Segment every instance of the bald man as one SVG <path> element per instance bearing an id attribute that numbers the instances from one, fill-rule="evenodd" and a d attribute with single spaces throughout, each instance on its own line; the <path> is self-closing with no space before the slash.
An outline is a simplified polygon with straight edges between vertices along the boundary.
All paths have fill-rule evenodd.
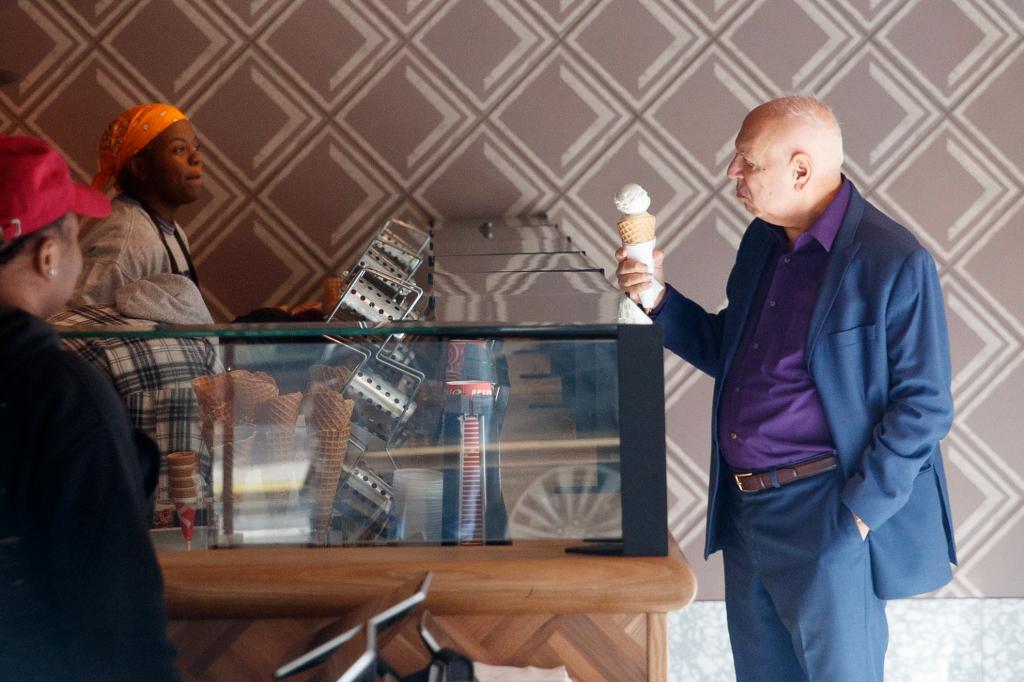
<path id="1" fill-rule="evenodd" d="M 842 131 L 826 104 L 810 98 L 786 97 L 758 105 L 743 121 L 728 170 L 737 198 L 754 217 L 742 239 L 726 288 L 728 306 L 712 314 L 668 285 L 649 315 L 665 327 L 666 347 L 715 379 L 712 410 L 712 447 L 705 556 L 723 549 L 728 622 L 738 680 L 857 682 L 882 680 L 887 637 L 885 601 L 932 591 L 949 582 L 956 557 L 940 444 L 953 419 L 948 333 L 935 261 L 911 234 L 864 200 L 842 172 Z M 619 284 L 633 300 L 656 279 L 663 282 L 663 254 L 656 252 L 654 273 L 617 251 Z"/>

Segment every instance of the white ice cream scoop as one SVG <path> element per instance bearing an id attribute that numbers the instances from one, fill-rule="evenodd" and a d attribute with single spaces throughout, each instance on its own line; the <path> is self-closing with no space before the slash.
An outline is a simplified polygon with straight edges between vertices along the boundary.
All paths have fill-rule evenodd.
<path id="1" fill-rule="evenodd" d="M 639 185 L 635 183 L 628 183 L 621 188 L 614 198 L 614 202 L 617 209 L 620 213 L 627 214 L 638 214 L 646 212 L 649 207 L 651 202 L 650 197 L 646 191 Z"/>

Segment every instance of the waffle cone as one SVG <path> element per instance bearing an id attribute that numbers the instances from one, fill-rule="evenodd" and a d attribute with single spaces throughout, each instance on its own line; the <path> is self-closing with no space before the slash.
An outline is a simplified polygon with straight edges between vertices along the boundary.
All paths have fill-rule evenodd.
<path id="1" fill-rule="evenodd" d="M 234 422 L 234 409 L 230 402 L 225 401 L 206 405 L 201 402 L 199 411 L 201 432 L 205 443 L 211 451 L 219 444 L 233 440 Z"/>
<path id="2" fill-rule="evenodd" d="M 271 428 L 263 431 L 260 440 L 262 445 L 261 450 L 272 461 L 277 462 L 291 459 L 295 451 L 295 444 L 296 436 L 294 427 L 290 428 Z"/>
<path id="3" fill-rule="evenodd" d="M 340 430 L 318 430 L 315 437 L 315 462 L 318 470 L 324 466 L 340 465 L 343 461 L 348 448 L 349 436 L 349 429 Z"/>
<path id="4" fill-rule="evenodd" d="M 246 374 L 232 377 L 233 392 L 238 420 L 247 423 L 252 423 L 255 419 L 256 407 L 266 401 L 278 396 L 278 387 L 271 377 L 264 377 L 246 372 Z"/>
<path id="5" fill-rule="evenodd" d="M 312 365 L 309 370 L 311 382 L 321 388 L 325 387 L 340 391 L 348 382 L 351 378 L 352 372 L 348 367 L 323 365 Z"/>
<path id="6" fill-rule="evenodd" d="M 317 507 L 314 511 L 316 532 L 322 537 L 326 537 L 327 533 L 329 532 L 333 515 L 333 506 L 329 505 L 322 508 Z M 326 538 L 323 542 L 327 542 Z"/>
<path id="7" fill-rule="evenodd" d="M 328 431 L 317 433 L 317 449 L 316 458 L 317 466 L 313 512 L 315 528 L 319 534 L 326 535 L 329 531 L 334 511 L 333 506 L 343 469 L 343 460 L 348 441 L 348 434 Z"/>
<path id="8" fill-rule="evenodd" d="M 188 485 L 183 484 L 175 488 L 173 482 L 170 491 L 172 501 L 176 502 L 180 500 L 195 499 L 197 496 L 197 489 L 194 481 L 190 481 Z"/>
<path id="9" fill-rule="evenodd" d="M 197 453 L 193 451 L 175 451 L 167 453 L 167 459 L 169 464 L 195 464 L 198 459 Z"/>
<path id="10" fill-rule="evenodd" d="M 259 426 L 268 429 L 278 428 L 282 429 L 286 428 L 294 430 L 298 416 L 303 394 L 299 391 L 274 397 L 259 404 L 256 408 L 256 419 Z"/>
<path id="11" fill-rule="evenodd" d="M 167 470 L 169 479 L 191 477 L 196 471 L 195 465 L 177 465 L 175 466 L 169 466 Z"/>
<path id="12" fill-rule="evenodd" d="M 327 429 L 317 430 L 313 444 L 313 466 L 316 470 L 317 486 L 319 482 L 319 474 L 335 472 L 341 476 L 341 467 L 345 460 L 345 455 L 348 451 L 348 428 L 340 429 Z M 334 483 L 334 487 L 338 486 L 337 479 Z"/>
<path id="13" fill-rule="evenodd" d="M 328 390 L 322 390 L 313 393 L 313 404 L 312 419 L 314 427 L 318 430 L 348 431 L 355 404 L 353 399 L 345 399 L 339 392 Z"/>
<path id="14" fill-rule="evenodd" d="M 634 244 L 647 242 L 655 239 L 655 227 L 656 219 L 654 215 L 646 212 L 643 213 L 626 215 L 618 221 L 617 225 L 622 242 L 628 244 Z"/>
<path id="15" fill-rule="evenodd" d="M 194 378 L 191 382 L 201 408 L 204 404 L 209 405 L 231 401 L 232 395 L 231 377 L 226 373 L 218 373 L 220 374 L 204 375 Z"/>

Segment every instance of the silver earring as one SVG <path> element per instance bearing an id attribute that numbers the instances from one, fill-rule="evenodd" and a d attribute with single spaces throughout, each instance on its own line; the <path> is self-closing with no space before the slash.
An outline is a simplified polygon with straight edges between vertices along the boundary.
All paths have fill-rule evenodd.
<path id="1" fill-rule="evenodd" d="M 46 272 L 48 276 L 52 278 L 56 276 L 57 272 L 55 268 L 51 267 L 49 267 Z"/>

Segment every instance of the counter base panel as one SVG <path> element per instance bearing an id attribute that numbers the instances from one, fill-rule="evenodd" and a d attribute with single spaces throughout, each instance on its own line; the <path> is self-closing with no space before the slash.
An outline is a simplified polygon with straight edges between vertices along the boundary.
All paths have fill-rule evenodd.
<path id="1" fill-rule="evenodd" d="M 434 617 L 430 628 L 442 646 L 452 646 L 476 660 L 497 665 L 552 667 L 564 665 L 573 681 L 600 680 L 667 680 L 667 619 L 664 613 L 636 614 L 600 614 L 561 614 L 448 615 Z M 305 651 L 319 630 L 332 624 L 332 619 L 277 618 L 273 619 L 197 620 L 176 620 L 169 623 L 169 635 L 178 651 L 179 668 L 183 680 L 201 680 L 210 682 L 244 679 L 270 679 L 275 668 Z M 430 660 L 415 630 L 415 623 L 409 622 L 383 649 L 384 657 L 404 676 L 425 667 Z M 289 679 L 298 681 L 317 680 L 315 670 Z"/>

